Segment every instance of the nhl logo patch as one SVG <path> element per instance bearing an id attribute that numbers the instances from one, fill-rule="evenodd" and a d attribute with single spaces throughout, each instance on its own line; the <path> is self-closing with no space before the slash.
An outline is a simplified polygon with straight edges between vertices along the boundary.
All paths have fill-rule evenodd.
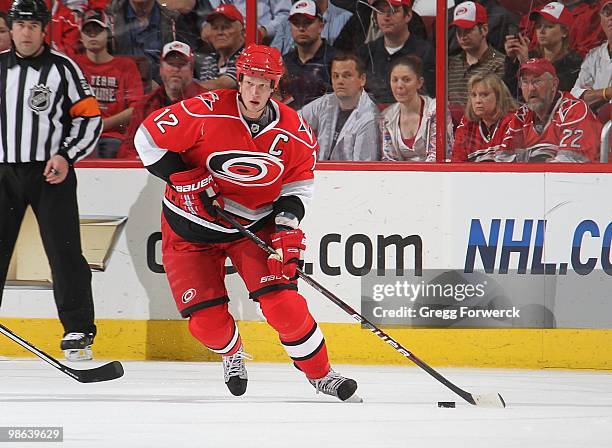
<path id="1" fill-rule="evenodd" d="M 28 102 L 29 106 L 35 113 L 39 113 L 49 108 L 51 104 L 51 89 L 45 85 L 40 84 L 35 86 L 31 88 L 29 97 Z"/>

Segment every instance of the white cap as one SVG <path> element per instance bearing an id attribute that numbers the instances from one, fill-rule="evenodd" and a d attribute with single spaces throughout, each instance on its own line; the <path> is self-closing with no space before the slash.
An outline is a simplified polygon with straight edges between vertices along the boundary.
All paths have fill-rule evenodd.
<path id="1" fill-rule="evenodd" d="M 574 17 L 566 7 L 562 3 L 556 2 L 550 2 L 540 9 L 533 12 L 529 16 L 531 20 L 536 20 L 538 15 L 539 15 L 551 22 L 556 24 L 560 24 L 564 25 L 569 28 L 572 24 Z"/>
<path id="2" fill-rule="evenodd" d="M 307 17 L 312 20 L 316 18 L 322 19 L 322 17 L 316 6 L 315 2 L 311 0 L 300 0 L 293 4 L 290 10 L 289 17 L 290 18 L 296 15 L 303 15 Z"/>
<path id="3" fill-rule="evenodd" d="M 467 29 L 482 23 L 487 23 L 488 19 L 486 9 L 481 4 L 471 1 L 467 1 L 456 6 L 454 12 L 454 19 L 451 25 L 459 26 L 459 27 Z"/>
<path id="4" fill-rule="evenodd" d="M 170 52 L 176 52 L 180 53 L 185 56 L 189 60 L 193 60 L 193 54 L 191 48 L 188 44 L 178 41 L 173 41 L 164 45 L 162 52 L 161 58 L 165 59 Z"/>

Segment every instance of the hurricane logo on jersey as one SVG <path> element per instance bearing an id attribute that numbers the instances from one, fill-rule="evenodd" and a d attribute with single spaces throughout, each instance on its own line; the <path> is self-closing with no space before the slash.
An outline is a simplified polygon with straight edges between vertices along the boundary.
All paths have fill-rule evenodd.
<path id="1" fill-rule="evenodd" d="M 237 150 L 229 152 L 214 152 L 208 157 L 207 164 L 208 169 L 216 177 L 242 186 L 255 187 L 271 185 L 279 179 L 284 171 L 284 166 L 281 159 L 272 155 L 258 152 L 244 151 Z"/>

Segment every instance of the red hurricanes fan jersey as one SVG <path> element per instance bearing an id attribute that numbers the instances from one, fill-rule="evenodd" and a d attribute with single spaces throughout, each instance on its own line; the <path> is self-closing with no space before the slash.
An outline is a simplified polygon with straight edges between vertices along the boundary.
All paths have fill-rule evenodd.
<path id="1" fill-rule="evenodd" d="M 121 112 L 130 107 L 134 107 L 136 100 L 143 96 L 143 88 L 140 73 L 134 61 L 128 57 L 117 56 L 107 63 L 94 63 L 85 55 L 80 55 L 74 58 L 86 76 L 99 104 L 101 112 L 103 118 L 107 118 Z M 117 129 L 104 131 L 101 136 L 122 139 L 124 133 Z"/>
<path id="2" fill-rule="evenodd" d="M 452 158 L 453 162 L 475 162 L 494 161 L 494 154 L 501 144 L 514 113 L 513 112 L 501 118 L 494 128 L 486 132 L 481 122 L 470 121 L 466 116 L 463 117 L 455 132 L 455 139 L 452 152 Z"/>
<path id="3" fill-rule="evenodd" d="M 309 125 L 293 109 L 271 100 L 277 118 L 253 138 L 239 111 L 237 90 L 218 90 L 209 92 L 155 111 L 144 120 L 135 136 L 135 145 L 145 166 L 153 164 L 162 158 L 168 151 L 179 152 L 189 169 L 204 165 L 212 174 L 219 186 L 227 211 L 243 219 L 249 226 L 265 220 L 272 212 L 273 203 L 281 196 L 293 196 L 299 198 L 305 207 L 312 196 L 314 179 L 313 171 L 319 145 Z M 174 214 L 199 225 L 206 234 L 215 233 L 235 234 L 235 231 L 185 212 L 164 197 L 165 215 Z"/>
<path id="4" fill-rule="evenodd" d="M 522 106 L 515 114 L 509 126 L 500 149 L 502 153 L 510 154 L 525 150 L 525 160 L 534 161 L 548 161 L 556 158 L 561 161 L 591 162 L 599 160 L 599 152 L 601 133 L 601 125 L 590 110 L 584 101 L 577 99 L 567 92 L 562 92 L 554 107 L 548 122 L 538 129 L 534 122 L 534 113 L 526 106 Z M 503 160 L 503 156 L 497 160 Z"/>

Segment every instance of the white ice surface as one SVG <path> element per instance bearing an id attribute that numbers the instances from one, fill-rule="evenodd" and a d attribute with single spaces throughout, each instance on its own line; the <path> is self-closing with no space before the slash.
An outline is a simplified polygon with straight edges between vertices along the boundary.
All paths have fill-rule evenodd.
<path id="1" fill-rule="evenodd" d="M 42 361 L 0 359 L 0 426 L 64 426 L 64 443 L 16 443 L 9 446 L 22 447 L 211 447 L 356 448 L 360 447 L 469 448 L 612 448 L 612 372 L 457 369 L 439 369 L 453 382 L 472 393 L 500 392 L 508 404 L 507 409 L 487 409 L 470 406 L 420 369 L 411 367 L 336 365 L 336 370 L 358 381 L 363 404 L 342 403 L 330 397 L 317 395 L 300 373 L 288 364 L 248 363 L 250 380 L 246 396 L 232 397 L 223 384 L 221 366 L 215 363 L 159 362 L 124 362 L 125 377 L 105 383 L 80 384 Z M 456 409 L 439 409 L 436 401 L 457 401 Z M 100 364 L 93 362 L 73 365 L 76 369 Z"/>

